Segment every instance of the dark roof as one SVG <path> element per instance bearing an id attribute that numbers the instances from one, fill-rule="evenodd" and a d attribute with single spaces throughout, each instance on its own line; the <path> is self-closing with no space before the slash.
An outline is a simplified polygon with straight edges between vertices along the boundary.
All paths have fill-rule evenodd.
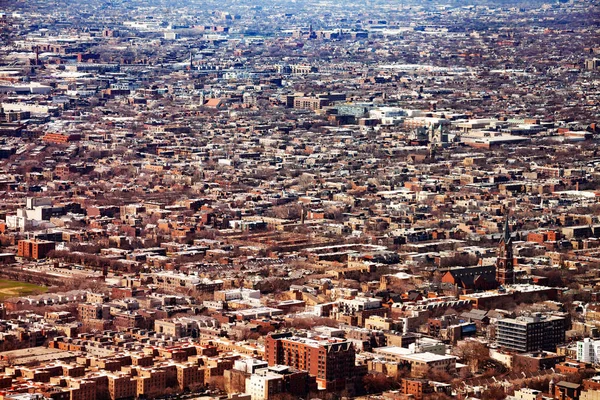
<path id="1" fill-rule="evenodd" d="M 421 293 L 417 292 L 409 292 L 408 296 L 408 300 L 413 301 L 419 299 L 421 297 Z"/>
<path id="2" fill-rule="evenodd" d="M 475 309 L 470 311 L 464 312 L 461 315 L 461 317 L 466 318 L 473 320 L 483 320 L 487 315 L 487 311 L 485 310 L 477 310 Z"/>
<path id="3" fill-rule="evenodd" d="M 457 285 L 462 287 L 468 289 L 474 288 L 478 280 L 482 280 L 485 282 L 490 283 L 495 282 L 495 274 L 490 272 L 483 272 L 479 274 L 473 275 L 468 275 L 466 274 L 461 276 L 455 271 L 450 270 L 449 272 L 453 277 Z M 475 272 L 477 267 L 472 267 Z"/>
<path id="4" fill-rule="evenodd" d="M 510 230 L 509 223 L 508 213 L 507 213 L 504 224 L 503 236 L 501 240 L 501 242 L 508 244 L 510 242 L 511 238 L 511 234 Z"/>

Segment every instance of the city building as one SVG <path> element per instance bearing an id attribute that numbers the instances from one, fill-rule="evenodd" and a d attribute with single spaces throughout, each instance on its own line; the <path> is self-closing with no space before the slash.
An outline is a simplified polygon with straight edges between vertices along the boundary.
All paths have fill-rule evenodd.
<path id="1" fill-rule="evenodd" d="M 525 316 L 514 318 L 507 318 L 498 320 L 496 334 L 497 344 L 502 347 L 519 352 L 528 352 L 544 350 L 547 351 L 556 351 L 556 346 L 565 341 L 566 325 L 566 321 L 564 317 L 549 316 L 544 316 L 537 314 L 530 317 Z"/>
<path id="2" fill-rule="evenodd" d="M 586 338 L 583 340 L 577 342 L 577 361 L 588 363 L 597 364 L 600 357 L 600 340 L 594 340 L 590 338 Z"/>
<path id="3" fill-rule="evenodd" d="M 265 344 L 265 357 L 270 366 L 279 365 L 286 365 L 301 370 L 305 370 L 311 375 L 316 377 L 319 387 L 325 389 L 344 388 L 348 380 L 355 376 L 355 351 L 353 346 L 348 340 L 333 338 L 326 339 L 312 338 L 303 338 L 294 336 L 290 333 L 268 334 Z"/>
<path id="4" fill-rule="evenodd" d="M 27 240 L 20 240 L 18 244 L 18 256 L 21 257 L 35 259 L 41 259 L 46 258 L 49 253 L 55 249 L 55 242 L 44 240 L 29 239 Z"/>

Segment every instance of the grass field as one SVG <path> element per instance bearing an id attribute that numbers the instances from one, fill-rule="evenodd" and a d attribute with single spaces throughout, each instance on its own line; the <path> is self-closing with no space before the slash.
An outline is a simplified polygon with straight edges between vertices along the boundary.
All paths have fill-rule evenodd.
<path id="1" fill-rule="evenodd" d="M 32 295 L 44 293 L 48 290 L 48 288 L 28 283 L 3 279 L 0 279 L 0 301 L 8 298 L 15 297 Z"/>

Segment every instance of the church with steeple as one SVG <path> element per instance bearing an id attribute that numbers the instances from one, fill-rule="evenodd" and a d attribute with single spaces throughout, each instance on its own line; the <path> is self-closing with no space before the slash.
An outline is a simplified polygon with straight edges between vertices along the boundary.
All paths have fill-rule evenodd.
<path id="1" fill-rule="evenodd" d="M 511 234 L 509 226 L 508 213 L 505 220 L 503 235 L 499 243 L 496 264 L 496 280 L 501 286 L 515 284 L 513 247 Z"/>

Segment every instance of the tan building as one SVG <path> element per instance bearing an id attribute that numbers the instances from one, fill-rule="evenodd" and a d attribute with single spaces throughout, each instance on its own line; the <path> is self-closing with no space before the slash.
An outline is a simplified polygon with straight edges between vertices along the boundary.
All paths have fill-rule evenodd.
<path id="1" fill-rule="evenodd" d="M 108 383 L 109 395 L 111 400 L 115 400 L 136 397 L 137 391 L 137 382 L 127 375 L 108 375 Z"/>
<path id="2" fill-rule="evenodd" d="M 393 346 L 387 347 L 377 348 L 372 351 L 385 357 L 385 360 L 395 362 L 410 367 L 411 377 L 422 377 L 431 371 L 441 373 L 443 372 L 453 374 L 456 372 L 456 356 L 441 355 L 428 352 L 418 353 L 413 353 L 408 349 Z"/>
<path id="3" fill-rule="evenodd" d="M 139 376 L 135 378 L 137 385 L 137 395 L 138 397 L 142 396 L 149 397 L 164 393 L 166 386 L 166 379 L 167 373 L 164 371 L 155 369 L 145 370 L 141 369 Z"/>
<path id="4" fill-rule="evenodd" d="M 397 330 L 401 327 L 401 323 L 394 322 L 392 318 L 388 318 L 381 316 L 374 315 L 369 317 L 370 318 L 365 319 L 365 328 L 373 330 L 382 330 L 386 331 L 393 330 Z"/>
<path id="5" fill-rule="evenodd" d="M 158 333 L 164 334 L 173 337 L 179 338 L 188 336 L 189 329 L 188 324 L 184 323 L 180 321 L 156 320 L 154 324 L 154 330 Z"/>
<path id="6" fill-rule="evenodd" d="M 145 355 L 141 354 L 139 355 L 132 355 L 131 358 L 132 361 L 132 365 L 142 367 L 148 367 L 153 365 L 154 359 L 152 355 Z"/>
<path id="7" fill-rule="evenodd" d="M 108 319 L 110 316 L 110 308 L 111 307 L 96 303 L 84 303 L 78 305 L 79 318 L 81 321 L 85 321 L 93 319 Z"/>
<path id="8" fill-rule="evenodd" d="M 96 383 L 95 381 L 80 379 L 82 380 L 72 380 L 70 383 L 70 400 L 96 400 Z"/>
<path id="9" fill-rule="evenodd" d="M 178 386 L 179 390 L 183 390 L 199 385 L 204 385 L 204 370 L 199 368 L 200 367 L 190 364 L 177 364 L 177 378 Z"/>
<path id="10" fill-rule="evenodd" d="M 284 391 L 284 384 L 282 375 L 270 371 L 266 369 L 262 369 L 253 374 L 248 378 L 246 378 L 246 390 L 251 396 L 251 400 L 267 400 L 275 395 Z"/>

